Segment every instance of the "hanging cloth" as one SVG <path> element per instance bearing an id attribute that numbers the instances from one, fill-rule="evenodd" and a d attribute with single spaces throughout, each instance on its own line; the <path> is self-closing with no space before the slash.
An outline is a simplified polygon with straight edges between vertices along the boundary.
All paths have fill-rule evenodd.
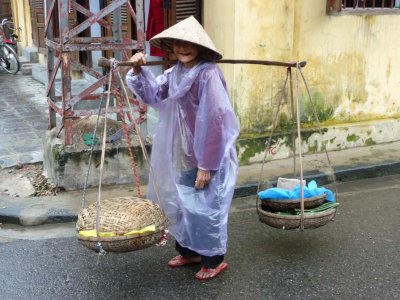
<path id="1" fill-rule="evenodd" d="M 147 28 L 146 36 L 148 41 L 149 40 L 156 35 L 164 30 L 164 19 L 163 0 L 150 0 Z M 166 53 L 162 50 L 151 45 L 150 48 L 150 55 L 155 56 L 166 57 Z"/>

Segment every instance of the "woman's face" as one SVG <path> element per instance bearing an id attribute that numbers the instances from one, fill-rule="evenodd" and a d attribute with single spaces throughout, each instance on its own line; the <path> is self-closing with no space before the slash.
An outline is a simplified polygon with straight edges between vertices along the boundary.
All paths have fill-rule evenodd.
<path id="1" fill-rule="evenodd" d="M 200 50 L 198 46 L 192 43 L 184 41 L 178 40 L 174 40 L 173 43 L 173 51 L 178 60 L 183 63 L 185 67 L 190 68 L 197 64 L 198 59 L 199 51 Z"/>

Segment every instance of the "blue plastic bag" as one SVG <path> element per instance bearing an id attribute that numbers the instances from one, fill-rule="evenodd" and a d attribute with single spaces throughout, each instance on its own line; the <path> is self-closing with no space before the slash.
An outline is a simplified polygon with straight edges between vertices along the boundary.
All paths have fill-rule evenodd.
<path id="1" fill-rule="evenodd" d="M 273 199 L 277 200 L 282 199 L 300 199 L 300 185 L 298 185 L 292 190 L 287 190 L 279 188 L 270 188 L 266 190 L 259 192 L 258 195 L 261 200 L 269 199 Z M 326 195 L 326 200 L 329 202 L 335 202 L 335 198 L 332 191 L 323 187 L 318 187 L 316 182 L 313 180 L 308 183 L 308 185 L 304 187 L 304 198 L 309 198 L 321 195 L 325 193 Z"/>

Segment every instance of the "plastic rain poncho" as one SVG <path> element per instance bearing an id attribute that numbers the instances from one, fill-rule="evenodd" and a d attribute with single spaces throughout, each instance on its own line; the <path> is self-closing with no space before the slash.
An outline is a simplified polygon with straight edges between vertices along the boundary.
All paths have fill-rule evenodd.
<path id="1" fill-rule="evenodd" d="M 159 188 L 163 208 L 170 221 L 170 232 L 181 246 L 188 248 L 202 255 L 209 256 L 226 254 L 228 214 L 236 181 L 238 165 L 235 147 L 235 141 L 239 133 L 239 125 L 229 100 L 226 84 L 221 71 L 215 63 L 202 62 L 191 68 L 187 68 L 179 62 L 157 78 L 144 66 L 139 75 L 135 76 L 131 69 L 128 73 L 126 79 L 127 84 L 137 97 L 147 104 L 158 109 L 160 113 L 158 123 L 153 140 L 151 159 L 152 173 L 150 177 L 147 198 L 154 200 L 158 199 L 154 190 L 155 185 Z M 198 168 L 211 171 L 211 182 L 203 189 L 196 190 L 194 186 Z"/>

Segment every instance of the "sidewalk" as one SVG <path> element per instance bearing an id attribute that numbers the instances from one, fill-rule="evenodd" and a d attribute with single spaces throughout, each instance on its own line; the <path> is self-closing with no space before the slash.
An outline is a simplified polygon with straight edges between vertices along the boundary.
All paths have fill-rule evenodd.
<path id="1" fill-rule="evenodd" d="M 0 167 L 3 168 L 14 166 L 19 163 L 26 164 L 40 162 L 43 160 L 43 152 L 42 148 L 43 134 L 47 130 L 48 116 L 48 107 L 45 96 L 46 90 L 44 85 L 34 80 L 29 76 L 25 76 L 20 74 L 12 75 L 0 71 Z"/>
<path id="2" fill-rule="evenodd" d="M 0 223 L 7 223 L 18 224 L 26 226 L 75 221 L 79 212 L 82 208 L 83 191 L 76 191 L 62 192 L 55 196 L 16 198 L 0 195 Z M 337 183 L 364 178 L 377 177 L 395 174 L 400 174 L 400 142 L 345 150 L 328 153 L 334 166 Z M 234 201 L 241 201 L 241 197 L 255 195 L 260 178 L 261 164 L 253 164 L 240 167 Z M 285 159 L 265 163 L 263 181 L 269 181 L 272 185 L 279 176 L 289 177 L 292 171 L 293 159 Z M 314 162 L 319 162 L 326 158 L 325 154 L 304 156 L 304 170 L 305 178 L 309 180 L 314 179 L 321 185 L 327 183 L 329 174 L 320 169 L 312 169 Z M 102 199 L 130 195 L 134 194 L 133 190 L 134 184 L 122 185 L 103 186 L 102 191 Z M 98 188 L 89 188 L 86 195 L 85 205 L 97 200 Z M 142 187 L 143 194 L 146 187 Z"/>
<path id="3" fill-rule="evenodd" d="M 42 161 L 42 136 L 47 129 L 47 105 L 45 101 L 45 88 L 42 84 L 34 80 L 29 76 L 0 74 L 0 168 L 14 166 L 19 163 L 28 164 Z M 82 191 L 60 192 L 57 196 L 34 197 L 13 197 L 0 195 L 0 223 L 10 223 L 24 225 L 37 225 L 49 223 L 70 222 L 75 220 L 82 207 Z M 363 178 L 382 176 L 400 173 L 400 141 L 395 143 L 383 144 L 332 152 L 328 153 L 335 171 L 336 182 L 347 181 Z M 241 197 L 255 195 L 260 181 L 265 182 L 269 185 L 273 184 L 279 176 L 284 177 L 293 177 L 293 158 L 266 162 L 262 169 L 262 164 L 240 166 L 234 201 L 240 201 Z M 316 179 L 319 185 L 332 182 L 326 153 L 309 155 L 303 156 L 303 166 L 306 179 Z M 102 189 L 102 199 L 121 196 L 132 195 L 133 184 L 106 186 Z M 87 191 L 86 204 L 97 200 L 98 188 L 92 188 Z M 260 176 L 261 168 L 264 173 Z"/>

